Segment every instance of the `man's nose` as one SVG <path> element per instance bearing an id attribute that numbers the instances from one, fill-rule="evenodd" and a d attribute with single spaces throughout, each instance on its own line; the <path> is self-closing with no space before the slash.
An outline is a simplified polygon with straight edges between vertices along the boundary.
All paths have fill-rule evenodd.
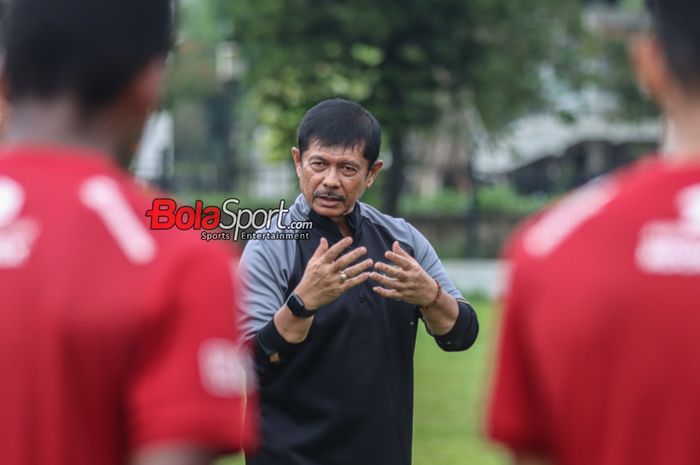
<path id="1" fill-rule="evenodd" d="M 324 177 L 323 184 L 325 187 L 336 188 L 340 186 L 340 182 L 339 173 L 337 169 L 333 167 L 328 171 L 328 174 Z"/>

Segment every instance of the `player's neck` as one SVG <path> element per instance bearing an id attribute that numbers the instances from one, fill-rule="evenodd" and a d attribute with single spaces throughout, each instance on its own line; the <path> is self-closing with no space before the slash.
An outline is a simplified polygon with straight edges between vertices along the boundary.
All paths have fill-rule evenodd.
<path id="1" fill-rule="evenodd" d="M 675 105 L 673 110 L 666 120 L 665 138 L 662 150 L 665 159 L 673 163 L 683 164 L 688 163 L 700 163 L 700 105 L 692 103 L 685 104 L 680 103 Z"/>
<path id="2" fill-rule="evenodd" d="M 58 99 L 48 102 L 34 100 L 23 102 L 12 109 L 12 114 L 7 126 L 5 141 L 10 144 L 37 144 L 75 146 L 85 147 L 109 154 L 114 153 L 117 144 L 105 129 L 105 123 L 100 117 L 86 118 L 81 117 L 78 107 L 70 101 Z"/>

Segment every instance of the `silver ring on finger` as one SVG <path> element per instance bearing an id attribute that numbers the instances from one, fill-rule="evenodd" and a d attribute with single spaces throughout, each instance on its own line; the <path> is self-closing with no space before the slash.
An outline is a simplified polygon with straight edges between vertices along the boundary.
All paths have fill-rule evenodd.
<path id="1" fill-rule="evenodd" d="M 341 284 L 343 284 L 348 280 L 348 276 L 346 272 L 344 271 L 343 270 L 340 274 L 340 278 Z"/>

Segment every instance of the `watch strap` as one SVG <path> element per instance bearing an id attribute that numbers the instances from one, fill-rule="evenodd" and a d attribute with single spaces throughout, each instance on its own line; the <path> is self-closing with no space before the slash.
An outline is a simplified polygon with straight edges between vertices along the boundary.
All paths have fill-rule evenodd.
<path id="1" fill-rule="evenodd" d="M 309 318 L 315 315 L 315 311 L 310 310 L 306 309 L 303 301 L 297 294 L 293 292 L 287 299 L 286 304 L 289 309 L 294 316 L 300 318 Z"/>

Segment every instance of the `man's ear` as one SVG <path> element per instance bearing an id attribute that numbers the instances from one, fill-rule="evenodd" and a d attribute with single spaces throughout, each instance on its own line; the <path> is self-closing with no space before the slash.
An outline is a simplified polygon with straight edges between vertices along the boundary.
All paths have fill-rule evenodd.
<path id="1" fill-rule="evenodd" d="M 367 187 L 371 187 L 380 171 L 382 170 L 384 166 L 384 162 L 381 160 L 377 160 L 372 166 L 369 170 L 367 183 Z"/>
<path id="2" fill-rule="evenodd" d="M 137 115 L 146 117 L 154 110 L 160 99 L 166 71 L 165 61 L 161 59 L 154 59 L 145 66 L 136 76 L 126 91 L 124 97 L 124 102 L 128 104 L 133 113 Z"/>
<path id="3" fill-rule="evenodd" d="M 650 34 L 645 34 L 635 37 L 632 41 L 629 48 L 632 61 L 639 85 L 643 93 L 651 98 L 663 109 L 668 108 L 669 99 L 674 88 L 675 81 L 668 67 L 667 61 L 662 49 L 656 37 Z"/>
<path id="4" fill-rule="evenodd" d="M 291 154 L 295 165 L 295 169 L 298 177 L 301 177 L 302 163 L 300 150 L 296 147 L 291 148 Z"/>
<path id="5" fill-rule="evenodd" d="M 137 150 L 143 135 L 143 131 L 148 118 L 156 108 L 161 96 L 162 85 L 165 77 L 165 60 L 161 58 L 156 58 L 147 63 L 136 75 L 124 90 L 115 100 L 110 109 L 111 123 L 119 128 L 120 135 L 115 155 L 119 164 L 123 167 L 129 167 Z"/>
<path id="6" fill-rule="evenodd" d="M 9 91 L 9 86 L 7 80 L 5 76 L 2 72 L 2 68 L 0 66 L 0 100 L 5 102 L 9 102 L 10 98 Z"/>

